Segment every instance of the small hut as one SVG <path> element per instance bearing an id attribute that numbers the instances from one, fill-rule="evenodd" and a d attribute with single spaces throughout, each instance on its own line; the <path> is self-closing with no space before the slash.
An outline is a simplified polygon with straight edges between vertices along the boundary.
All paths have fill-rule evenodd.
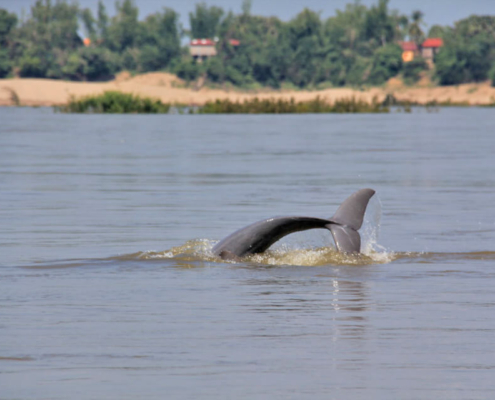
<path id="1" fill-rule="evenodd" d="M 217 55 L 216 43 L 218 42 L 218 38 L 215 38 L 215 40 L 209 39 L 195 39 L 191 40 L 190 45 L 190 54 L 196 61 L 201 62 L 205 60 L 210 57 L 213 57 Z M 230 39 L 229 41 L 230 45 L 236 47 L 240 45 L 239 41 L 235 39 Z"/>
<path id="2" fill-rule="evenodd" d="M 421 47 L 421 53 L 423 58 L 428 62 L 434 63 L 435 56 L 436 56 L 439 50 L 443 45 L 443 40 L 440 38 L 427 38 L 423 43 Z"/>
<path id="3" fill-rule="evenodd" d="M 196 60 L 200 62 L 207 59 L 208 57 L 212 57 L 217 55 L 216 44 L 214 40 L 208 39 L 193 39 L 190 43 L 190 53 L 192 57 Z"/>
<path id="4" fill-rule="evenodd" d="M 415 57 L 419 55 L 419 50 L 417 44 L 414 42 L 410 41 L 408 42 L 399 42 L 400 47 L 401 45 L 402 51 L 402 59 L 405 63 L 413 61 Z"/>

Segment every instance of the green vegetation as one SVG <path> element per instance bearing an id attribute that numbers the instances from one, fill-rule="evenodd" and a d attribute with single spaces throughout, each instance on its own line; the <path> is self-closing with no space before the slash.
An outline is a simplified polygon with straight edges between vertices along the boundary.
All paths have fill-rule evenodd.
<path id="1" fill-rule="evenodd" d="M 441 85 L 452 85 L 470 82 L 480 82 L 488 79 L 490 71 L 495 67 L 495 16 L 470 16 L 470 17 L 457 22 L 454 28 L 445 28 L 442 33 L 445 45 L 438 54 L 436 61 L 436 72 Z"/>
<path id="2" fill-rule="evenodd" d="M 9 46 L 9 34 L 13 29 L 17 23 L 17 16 L 13 14 L 8 13 L 6 10 L 0 9 L 0 78 L 3 78 L 9 74 L 12 68 L 12 64 L 9 55 L 8 44 Z"/>
<path id="3" fill-rule="evenodd" d="M 403 74 L 404 80 L 406 84 L 413 84 L 417 82 L 420 78 L 423 71 L 427 70 L 427 65 L 425 60 L 421 57 L 417 57 L 410 62 L 404 64 L 403 70 Z"/>
<path id="4" fill-rule="evenodd" d="M 219 100 L 208 102 L 202 107 L 189 108 L 183 105 L 173 105 L 175 109 L 182 114 L 186 111 L 190 114 L 273 114 L 296 113 L 389 113 L 389 107 L 380 102 L 375 98 L 370 102 L 353 98 L 337 100 L 334 104 L 329 104 L 318 96 L 314 99 L 309 101 L 295 102 L 295 100 L 271 99 L 261 100 L 256 98 L 242 102 L 233 102 L 229 100 Z M 169 104 L 165 104 L 158 100 L 144 98 L 130 94 L 112 91 L 108 91 L 100 95 L 83 97 L 78 99 L 72 98 L 67 105 L 55 107 L 56 111 L 67 113 L 169 113 L 173 107 Z"/>
<path id="5" fill-rule="evenodd" d="M 97 96 L 89 96 L 78 99 L 72 98 L 67 105 L 55 107 L 55 110 L 66 113 L 115 113 L 119 114 L 126 113 L 168 113 L 170 109 L 170 105 L 162 103 L 161 101 L 148 98 L 144 98 L 137 96 L 131 94 L 113 91 L 109 91 Z"/>
<path id="6" fill-rule="evenodd" d="M 261 100 L 256 98 L 242 102 L 233 102 L 229 100 L 217 100 L 213 102 L 207 102 L 204 106 L 199 109 L 199 113 L 206 114 L 275 114 L 298 113 L 385 113 L 389 112 L 389 108 L 376 100 L 376 98 L 369 102 L 362 100 L 358 100 L 354 98 L 337 100 L 334 104 L 329 104 L 318 96 L 315 99 L 308 101 L 295 102 L 293 98 L 289 100 L 277 99 L 269 99 Z"/>
<path id="7" fill-rule="evenodd" d="M 156 113 L 165 114 L 169 113 L 188 114 L 291 114 L 314 113 L 389 113 L 392 106 L 398 112 L 411 112 L 413 107 L 425 107 L 427 111 L 436 110 L 440 107 L 470 107 L 469 102 L 454 102 L 450 100 L 441 102 L 433 101 L 423 104 L 406 101 L 398 101 L 392 94 L 388 94 L 383 101 L 379 101 L 376 97 L 370 102 L 353 97 L 338 100 L 330 104 L 318 95 L 313 100 L 296 102 L 293 97 L 289 100 L 272 98 L 266 99 L 253 98 L 242 101 L 220 100 L 210 101 L 201 106 L 189 106 L 182 104 L 165 104 L 159 100 L 141 97 L 131 94 L 113 91 L 107 91 L 100 95 L 77 98 L 72 98 L 67 105 L 53 107 L 56 111 L 67 113 L 112 113 L 116 114 L 131 113 Z M 11 96 L 13 102 L 19 106 L 20 101 L 16 93 L 12 91 Z M 495 99 L 489 106 L 495 106 Z"/>
<path id="8" fill-rule="evenodd" d="M 382 104 L 388 106 L 395 106 L 400 108 L 407 109 L 413 107 L 424 107 L 427 109 L 443 107 L 473 107 L 477 105 L 472 105 L 466 101 L 453 101 L 450 99 L 443 101 L 432 100 L 425 103 L 420 103 L 412 101 L 403 101 L 399 100 L 392 94 L 388 94 L 385 98 Z"/>
<path id="9" fill-rule="evenodd" d="M 326 19 L 306 8 L 288 22 L 277 18 L 251 15 L 251 0 L 244 0 L 240 13 L 226 12 L 221 8 L 199 2 L 189 16 L 191 31 L 184 31 L 179 24 L 179 15 L 169 7 L 140 19 L 138 9 L 133 0 L 116 1 L 116 14 L 110 18 L 103 3 L 99 1 L 96 15 L 89 9 L 80 8 L 77 3 L 67 0 L 34 0 L 30 13 L 22 19 L 0 8 L 0 78 L 11 76 L 37 77 L 83 81 L 99 81 L 111 79 L 118 71 L 128 70 L 134 73 L 163 70 L 171 72 L 188 81 L 202 80 L 217 85 L 232 85 L 243 88 L 266 86 L 277 88 L 285 87 L 304 88 L 380 85 L 392 77 L 402 74 L 407 83 L 415 83 L 428 66 L 421 58 L 409 63 L 402 63 L 400 41 L 410 40 L 420 44 L 427 37 L 442 37 L 445 44 L 436 57 L 435 76 L 440 84 L 445 85 L 491 80 L 495 85 L 495 16 L 471 16 L 458 22 L 452 27 L 433 26 L 427 34 L 423 31 L 423 13 L 415 10 L 409 17 L 389 8 L 389 0 L 378 0 L 369 8 L 356 0 Z M 185 35 L 191 38 L 219 38 L 217 45 L 218 55 L 199 64 L 190 56 L 187 46 L 180 46 Z M 240 46 L 232 46 L 230 39 L 240 40 Z M 82 36 L 92 41 L 84 45 Z"/>
<path id="10" fill-rule="evenodd" d="M 491 69 L 489 73 L 489 78 L 493 87 L 495 87 L 495 62 Z"/>

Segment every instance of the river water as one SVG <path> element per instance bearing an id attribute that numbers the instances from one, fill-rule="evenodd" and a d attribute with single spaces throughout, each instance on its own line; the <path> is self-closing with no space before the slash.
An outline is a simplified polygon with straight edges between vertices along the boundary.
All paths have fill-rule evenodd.
<path id="1" fill-rule="evenodd" d="M 363 115 L 169 115 L 153 116 L 63 115 L 46 108 L 0 108 L 0 399 L 491 399 L 495 398 L 495 111 L 481 108 L 446 108 L 432 114 L 420 109 L 411 114 Z M 329 232 L 317 230 L 291 235 L 267 253 L 238 263 L 220 261 L 210 253 L 215 242 L 246 224 L 275 215 L 302 215 L 329 218 L 348 195 L 365 186 L 378 191 L 370 204 L 363 233 L 365 256 L 343 257 L 333 250 Z"/>

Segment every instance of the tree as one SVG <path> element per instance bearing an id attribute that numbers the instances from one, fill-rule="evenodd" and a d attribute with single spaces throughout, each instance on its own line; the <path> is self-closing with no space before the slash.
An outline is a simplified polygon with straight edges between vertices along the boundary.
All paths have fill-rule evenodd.
<path id="1" fill-rule="evenodd" d="M 178 77 L 188 82 L 192 81 L 197 79 L 202 71 L 201 69 L 202 65 L 195 62 L 191 59 L 183 59 L 177 63 L 176 67 L 174 71 Z"/>
<path id="2" fill-rule="evenodd" d="M 10 73 L 12 66 L 9 58 L 8 51 L 5 49 L 0 49 L 0 78 L 4 78 L 5 77 Z"/>
<path id="3" fill-rule="evenodd" d="M 5 9 L 0 9 L 0 78 L 3 78 L 9 74 L 12 68 L 12 64 L 10 59 L 8 47 L 9 47 L 9 35 L 11 31 L 17 23 L 17 18 L 15 14 L 9 14 Z"/>
<path id="4" fill-rule="evenodd" d="M 384 46 L 388 43 L 391 43 L 396 37 L 396 26 L 388 11 L 388 4 L 389 0 L 379 0 L 377 5 L 371 7 L 366 16 L 363 32 L 366 40 L 374 40 L 378 45 Z"/>
<path id="5" fill-rule="evenodd" d="M 19 24 L 15 15 L 0 9 L 0 76 L 6 76 L 14 69 L 24 76 L 85 80 L 106 80 L 123 67 L 138 72 L 168 69 L 187 79 L 194 79 L 206 72 L 208 79 L 216 83 L 230 82 L 243 87 L 255 83 L 279 88 L 285 81 L 300 87 L 313 87 L 325 82 L 336 86 L 370 84 L 381 84 L 391 77 L 402 72 L 405 80 L 413 82 L 418 79 L 425 63 L 420 59 L 406 65 L 402 65 L 400 49 L 395 43 L 407 36 L 419 43 L 423 41 L 422 12 L 416 11 L 409 18 L 389 8 L 389 0 L 379 0 L 369 8 L 356 0 L 334 16 L 322 21 L 321 15 L 305 8 L 287 23 L 275 18 L 251 15 L 251 0 L 243 0 L 241 14 L 225 13 L 221 8 L 201 3 L 190 13 L 191 35 L 197 38 L 219 38 L 216 47 L 218 55 L 201 65 L 194 63 L 186 48 L 181 47 L 182 32 L 177 13 L 169 8 L 148 16 L 140 22 L 135 0 L 121 0 L 116 3 L 116 15 L 109 19 L 102 0 L 98 0 L 98 11 L 95 18 L 89 9 L 81 9 L 69 0 L 35 0 L 30 16 Z M 452 27 L 433 26 L 427 34 L 431 37 L 440 37 L 445 41 L 436 58 L 436 73 L 441 85 L 493 79 L 495 59 L 495 16 L 472 16 L 458 22 Z M 84 48 L 80 35 L 82 30 L 91 40 L 91 46 Z M 240 40 L 240 46 L 232 46 L 230 39 Z"/>
<path id="6" fill-rule="evenodd" d="M 206 63 L 206 70 L 208 78 L 212 81 L 218 83 L 223 82 L 225 77 L 225 69 L 223 64 L 219 58 L 215 57 L 208 59 Z"/>
<path id="7" fill-rule="evenodd" d="M 409 25 L 408 33 L 411 40 L 415 42 L 419 46 L 424 40 L 424 33 L 420 26 L 423 24 L 423 18 L 424 14 L 421 11 L 417 10 L 412 13 L 412 21 Z"/>
<path id="8" fill-rule="evenodd" d="M 80 46 L 82 42 L 78 34 L 78 22 L 79 10 L 77 4 L 69 4 L 60 0 L 53 5 L 50 0 L 37 0 L 31 9 L 32 19 L 26 24 L 31 33 L 31 40 L 48 51 L 53 48 L 57 48 L 69 50 L 74 49 Z"/>
<path id="9" fill-rule="evenodd" d="M 495 64 L 494 62 L 491 68 L 489 73 L 489 77 L 491 82 L 492 87 L 495 87 Z"/>
<path id="10" fill-rule="evenodd" d="M 5 47 L 7 46 L 8 36 L 12 29 L 16 26 L 17 22 L 17 16 L 14 14 L 12 14 L 7 11 L 3 9 L 0 9 L 0 46 Z"/>
<path id="11" fill-rule="evenodd" d="M 454 34 L 466 38 L 472 38 L 476 37 L 480 35 L 488 35 L 491 39 L 495 39 L 495 16 L 483 16 L 473 15 L 469 17 L 456 22 L 454 29 Z"/>
<path id="12" fill-rule="evenodd" d="M 398 74 L 402 67 L 402 48 L 396 44 L 389 44 L 377 50 L 374 54 L 372 68 L 368 80 L 371 84 L 382 84 L 392 77 Z"/>
<path id="13" fill-rule="evenodd" d="M 78 33 L 78 22 L 79 10 L 77 5 L 59 1 L 54 4 L 49 0 L 37 0 L 31 9 L 31 17 L 25 21 L 18 27 L 12 30 L 9 36 L 10 57 L 13 63 L 19 70 L 20 76 L 39 77 L 59 77 L 60 65 L 57 65 L 57 60 L 65 57 L 60 53 L 68 53 L 83 45 Z"/>
<path id="14" fill-rule="evenodd" d="M 433 25 L 429 30 L 427 36 L 429 38 L 443 38 L 447 35 L 448 29 L 439 25 Z"/>
<path id="15" fill-rule="evenodd" d="M 290 21 L 288 27 L 290 46 L 293 52 L 290 65 L 288 66 L 287 77 L 296 85 L 302 87 L 315 82 L 318 65 L 324 57 L 322 34 L 323 33 L 321 21 L 318 14 L 308 9 L 305 9 Z"/>
<path id="16" fill-rule="evenodd" d="M 364 35 L 363 29 L 364 27 L 367 10 L 366 6 L 356 2 L 347 5 L 345 11 L 337 10 L 336 12 L 336 16 L 328 18 L 324 26 L 324 34 L 328 42 L 342 49 L 355 49 L 358 42 Z"/>
<path id="17" fill-rule="evenodd" d="M 124 0 L 123 3 L 117 2 L 116 5 L 117 14 L 112 19 L 112 21 L 107 30 L 108 42 L 106 45 L 111 49 L 115 51 L 121 52 L 129 47 L 133 47 L 137 38 L 139 29 L 138 16 L 138 9 L 135 5 L 133 0 Z"/>
<path id="18" fill-rule="evenodd" d="M 85 29 L 86 35 L 86 36 L 90 38 L 92 42 L 95 42 L 97 38 L 97 34 L 95 24 L 96 22 L 94 18 L 90 9 L 86 8 L 86 9 L 82 10 L 80 14 L 80 17 L 83 23 Z"/>
<path id="19" fill-rule="evenodd" d="M 140 70 L 147 71 L 159 70 L 165 68 L 175 59 L 180 58 L 180 29 L 178 21 L 179 17 L 177 13 L 171 9 L 165 9 L 163 13 L 156 13 L 147 17 L 145 21 L 140 24 L 140 33 L 136 41 L 137 45 L 141 48 L 141 53 L 139 58 Z"/>
<path id="20" fill-rule="evenodd" d="M 108 17 L 104 3 L 100 0 L 99 0 L 98 4 L 97 21 L 96 23 L 97 27 L 97 31 L 99 39 L 104 41 L 107 39 L 108 35 L 108 31 L 109 17 Z"/>
<path id="21" fill-rule="evenodd" d="M 488 79 L 490 70 L 495 60 L 495 17 L 487 16 L 471 16 L 471 17 L 458 21 L 452 31 L 447 31 L 444 37 L 444 46 L 437 55 L 435 65 L 436 73 L 441 85 L 450 85 L 468 82 L 479 82 Z"/>
<path id="22" fill-rule="evenodd" d="M 241 5 L 242 13 L 243 15 L 248 16 L 251 14 L 252 0 L 243 0 Z"/>
<path id="23" fill-rule="evenodd" d="M 40 53 L 36 53 L 36 51 L 31 51 L 25 53 L 18 63 L 19 67 L 19 73 L 21 77 L 25 77 L 42 78 L 46 77 L 50 68 L 51 64 L 51 59 L 50 55 Z"/>
<path id="24" fill-rule="evenodd" d="M 220 23 L 224 13 L 223 9 L 215 6 L 208 7 L 205 3 L 198 3 L 194 13 L 189 13 L 190 24 L 191 28 L 191 34 L 192 38 L 213 38 L 217 36 Z"/>

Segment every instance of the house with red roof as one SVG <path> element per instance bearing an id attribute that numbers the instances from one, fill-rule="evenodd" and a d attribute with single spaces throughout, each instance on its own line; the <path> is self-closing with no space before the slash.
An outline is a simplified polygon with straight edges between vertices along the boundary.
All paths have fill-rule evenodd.
<path id="1" fill-rule="evenodd" d="M 402 57 L 403 62 L 409 62 L 414 60 L 414 58 L 420 55 L 432 66 L 436 55 L 441 47 L 443 46 L 443 40 L 440 38 L 427 38 L 419 47 L 415 42 L 409 41 L 401 42 L 397 43 L 401 46 L 403 52 Z"/>
<path id="2" fill-rule="evenodd" d="M 403 62 L 409 62 L 413 60 L 414 58 L 420 54 L 419 51 L 417 44 L 414 42 L 411 41 L 407 42 L 399 42 L 400 47 L 401 45 L 402 51 L 402 58 Z"/>
<path id="3" fill-rule="evenodd" d="M 216 45 L 218 41 L 218 37 L 214 39 L 192 39 L 190 43 L 190 54 L 196 61 L 201 62 L 205 60 L 210 57 L 216 56 L 217 52 Z M 229 44 L 235 47 L 240 45 L 239 40 L 233 39 L 229 39 Z"/>
<path id="4" fill-rule="evenodd" d="M 439 50 L 443 45 L 443 40 L 440 38 L 428 38 L 422 43 L 421 48 L 421 54 L 423 58 L 427 61 L 432 62 L 434 62 L 434 59 Z"/>

